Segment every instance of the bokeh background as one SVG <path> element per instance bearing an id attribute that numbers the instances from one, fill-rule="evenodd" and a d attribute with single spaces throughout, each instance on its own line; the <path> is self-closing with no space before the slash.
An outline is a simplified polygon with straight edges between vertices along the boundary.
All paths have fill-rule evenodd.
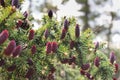
<path id="1" fill-rule="evenodd" d="M 52 9 L 54 13 L 54 16 L 59 20 L 61 20 L 62 17 L 75 17 L 80 25 L 81 27 L 81 31 L 84 31 L 89 28 L 94 32 L 94 35 L 95 37 L 93 41 L 97 41 L 101 43 L 104 43 L 104 49 L 105 47 L 104 53 L 108 56 L 111 51 L 114 51 L 117 57 L 117 64 L 118 62 L 120 66 L 120 0 L 25 0 L 22 5 L 21 10 L 23 12 L 27 10 L 32 19 L 33 18 L 32 22 L 34 30 L 35 29 L 39 29 L 37 28 L 41 26 L 40 25 L 41 19 L 44 14 L 47 14 L 48 10 Z M 119 72 L 117 75 L 114 75 L 120 80 L 120 69 Z M 62 75 L 68 74 L 63 71 L 61 73 Z M 69 72 L 69 68 L 68 70 L 65 71 L 67 72 Z M 66 67 L 62 66 L 60 67 L 64 68 Z M 72 71 L 75 73 L 76 73 L 77 69 L 76 71 Z M 69 79 L 65 78 L 67 79 L 65 80 L 71 80 Z M 77 75 L 73 76 L 74 77 Z"/>

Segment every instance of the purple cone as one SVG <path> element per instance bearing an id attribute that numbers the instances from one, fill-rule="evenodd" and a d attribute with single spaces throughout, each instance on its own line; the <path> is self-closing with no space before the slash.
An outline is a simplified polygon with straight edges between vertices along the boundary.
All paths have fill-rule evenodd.
<path id="1" fill-rule="evenodd" d="M 4 51 L 4 54 L 8 56 L 12 55 L 11 54 L 14 50 L 16 46 L 16 42 L 13 40 L 11 41 L 10 42 L 7 47 Z"/>
<path id="2" fill-rule="evenodd" d="M 114 52 L 111 52 L 109 58 L 110 58 L 110 62 L 113 64 L 116 59 L 116 55 L 115 57 Z"/>
<path id="3" fill-rule="evenodd" d="M 77 23 L 75 29 L 75 35 L 77 39 L 80 35 L 80 31 L 79 26 Z"/>

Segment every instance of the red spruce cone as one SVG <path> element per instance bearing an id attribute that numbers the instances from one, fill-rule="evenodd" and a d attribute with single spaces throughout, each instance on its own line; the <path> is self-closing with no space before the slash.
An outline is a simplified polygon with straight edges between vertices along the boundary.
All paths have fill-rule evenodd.
<path id="1" fill-rule="evenodd" d="M 9 35 L 8 31 L 7 30 L 3 30 L 0 34 L 0 45 L 4 43 L 7 39 Z"/>
<path id="2" fill-rule="evenodd" d="M 0 0 L 0 5 L 3 7 L 5 7 L 5 1 L 4 0 Z"/>
<path id="3" fill-rule="evenodd" d="M 51 42 L 47 42 L 46 47 L 46 52 L 47 54 L 51 53 L 52 49 L 52 47 Z"/>
<path id="4" fill-rule="evenodd" d="M 57 42 L 52 42 L 52 46 L 51 44 L 52 48 L 52 52 L 55 53 L 57 50 L 58 46 Z"/>
<path id="5" fill-rule="evenodd" d="M 34 54 L 36 53 L 36 46 L 34 44 L 31 48 L 31 53 Z"/>
<path id="6" fill-rule="evenodd" d="M 8 66 L 7 71 L 11 72 L 15 70 L 16 69 L 16 65 L 13 65 L 9 67 Z"/>
<path id="7" fill-rule="evenodd" d="M 64 29 L 62 29 L 62 33 L 60 39 L 64 39 L 66 35 L 66 30 Z"/>
<path id="8" fill-rule="evenodd" d="M 0 61 L 0 67 L 4 65 L 5 63 L 5 62 L 2 58 Z"/>
<path id="9" fill-rule="evenodd" d="M 47 39 L 49 35 L 49 32 L 47 28 L 44 33 L 44 37 Z"/>
<path id="10" fill-rule="evenodd" d="M 69 23 L 67 19 L 64 21 L 64 28 L 67 32 L 69 24 Z"/>
<path id="11" fill-rule="evenodd" d="M 52 10 L 49 10 L 48 13 L 49 18 L 52 18 L 53 17 L 53 13 Z"/>
<path id="12" fill-rule="evenodd" d="M 80 35 L 80 31 L 79 26 L 77 23 L 75 29 L 75 35 L 77 39 Z"/>
<path id="13" fill-rule="evenodd" d="M 116 59 L 116 55 L 115 57 L 114 52 L 111 52 L 110 55 L 110 62 L 113 64 Z"/>
<path id="14" fill-rule="evenodd" d="M 10 41 L 7 47 L 4 51 L 4 53 L 6 56 L 10 56 L 11 54 L 14 50 L 16 46 L 16 42 L 13 40 L 11 41 Z"/>
<path id="15" fill-rule="evenodd" d="M 15 57 L 19 56 L 22 50 L 22 46 L 20 45 L 16 47 L 12 54 L 13 54 L 13 57 Z"/>
<path id="16" fill-rule="evenodd" d="M 97 56 L 94 60 L 94 65 L 97 67 L 99 67 L 100 63 L 100 58 L 98 57 Z"/>
<path id="17" fill-rule="evenodd" d="M 113 65 L 115 65 L 115 73 L 117 73 L 119 69 L 119 65 L 117 63 Z"/>
<path id="18" fill-rule="evenodd" d="M 34 30 L 30 30 L 29 33 L 29 40 L 32 40 L 34 38 L 34 34 L 35 34 Z"/>
<path id="19" fill-rule="evenodd" d="M 74 41 L 70 41 L 70 49 L 73 49 L 75 45 L 75 42 Z"/>
<path id="20" fill-rule="evenodd" d="M 88 70 L 90 68 L 90 64 L 88 63 L 86 64 L 84 64 L 81 66 L 82 70 Z"/>
<path id="21" fill-rule="evenodd" d="M 26 74 L 25 75 L 26 78 L 30 78 L 34 73 L 34 72 L 33 68 L 29 68 Z"/>

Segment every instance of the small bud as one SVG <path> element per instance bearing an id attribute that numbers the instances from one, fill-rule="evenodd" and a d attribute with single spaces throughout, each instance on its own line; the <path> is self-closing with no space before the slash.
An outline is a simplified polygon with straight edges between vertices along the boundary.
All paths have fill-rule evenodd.
<path id="1" fill-rule="evenodd" d="M 34 44 L 31 49 L 31 53 L 34 54 L 36 53 L 36 46 Z"/>
<path id="2" fill-rule="evenodd" d="M 49 18 L 52 18 L 53 17 L 53 13 L 52 10 L 49 10 L 48 14 Z"/>
<path id="3" fill-rule="evenodd" d="M 80 31 L 79 26 L 77 23 L 75 29 L 75 35 L 77 39 L 80 35 Z"/>
<path id="4" fill-rule="evenodd" d="M 14 50 L 16 46 L 16 42 L 13 40 L 11 41 L 10 41 L 7 47 L 4 51 L 4 53 L 6 56 L 10 56 L 11 54 Z"/>
<path id="5" fill-rule="evenodd" d="M 47 39 L 49 35 L 49 32 L 47 28 L 44 33 L 44 37 Z"/>
<path id="6" fill-rule="evenodd" d="M 52 47 L 51 42 L 47 42 L 46 47 L 46 52 L 47 54 L 51 53 L 52 49 Z"/>
<path id="7" fill-rule="evenodd" d="M 64 29 L 62 29 L 62 33 L 60 39 L 64 39 L 66 35 L 66 30 Z"/>
<path id="8" fill-rule="evenodd" d="M 51 44 L 52 48 L 52 52 L 55 53 L 57 50 L 58 46 L 57 42 L 52 42 L 52 46 Z"/>
<path id="9" fill-rule="evenodd" d="M 28 12 L 26 10 L 23 14 L 24 18 L 26 19 L 28 16 Z"/>
<path id="10" fill-rule="evenodd" d="M 28 36 L 29 40 L 31 40 L 35 37 L 34 36 L 35 33 L 33 29 L 29 31 L 29 38 Z"/>
<path id="11" fill-rule="evenodd" d="M 119 69 L 119 65 L 117 63 L 113 64 L 115 65 L 115 73 L 117 73 Z"/>
<path id="12" fill-rule="evenodd" d="M 90 64 L 88 63 L 86 64 L 84 64 L 81 66 L 82 70 L 88 70 L 90 68 Z"/>
<path id="13" fill-rule="evenodd" d="M 86 73 L 84 70 L 80 70 L 80 73 L 81 75 L 85 75 Z"/>
<path id="14" fill-rule="evenodd" d="M 26 78 L 30 78 L 33 74 L 34 72 L 33 68 L 29 68 L 26 74 L 25 75 Z"/>
<path id="15" fill-rule="evenodd" d="M 94 60 L 94 65 L 97 67 L 99 67 L 100 63 L 100 58 L 98 57 L 97 56 Z"/>
<path id="16" fill-rule="evenodd" d="M 110 55 L 109 59 L 110 57 L 110 62 L 113 64 L 116 59 L 116 55 L 115 57 L 114 52 L 111 52 Z"/>
<path id="17" fill-rule="evenodd" d="M 16 65 L 13 65 L 7 68 L 8 73 L 9 72 L 11 72 L 15 70 L 16 69 Z"/>
<path id="18" fill-rule="evenodd" d="M 9 34 L 7 30 L 3 30 L 0 34 L 0 45 L 4 43 L 8 38 Z"/>
<path id="19" fill-rule="evenodd" d="M 19 6 L 19 0 L 12 0 L 12 6 L 15 6 L 17 9 Z"/>
<path id="20" fill-rule="evenodd" d="M 64 28 L 67 32 L 69 24 L 69 23 L 67 19 L 64 21 Z"/>
<path id="21" fill-rule="evenodd" d="M 4 65 L 5 63 L 5 62 L 2 58 L 0 61 L 0 67 Z"/>
<path id="22" fill-rule="evenodd" d="M 3 7 L 5 7 L 5 1 L 4 0 L 0 0 L 0 5 Z"/>
<path id="23" fill-rule="evenodd" d="M 12 54 L 13 54 L 13 57 L 15 57 L 19 56 L 22 50 L 22 46 L 20 45 L 16 47 Z"/>
<path id="24" fill-rule="evenodd" d="M 75 45 L 75 42 L 74 41 L 70 41 L 70 49 L 73 49 Z"/>

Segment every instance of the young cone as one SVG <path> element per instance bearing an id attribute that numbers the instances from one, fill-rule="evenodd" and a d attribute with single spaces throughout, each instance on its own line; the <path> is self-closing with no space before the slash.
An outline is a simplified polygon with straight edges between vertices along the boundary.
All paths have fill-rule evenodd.
<path id="1" fill-rule="evenodd" d="M 46 47 L 46 52 L 47 54 L 51 53 L 52 49 L 52 47 L 51 42 L 47 42 Z"/>
<path id="2" fill-rule="evenodd" d="M 49 35 L 49 32 L 47 28 L 44 33 L 44 37 L 47 39 Z"/>
<path id="3" fill-rule="evenodd" d="M 4 43 L 8 38 L 9 34 L 7 30 L 3 30 L 0 34 L 0 45 Z"/>
<path id="4" fill-rule="evenodd" d="M 77 39 L 80 35 L 80 31 L 79 26 L 77 23 L 75 29 L 75 35 Z"/>
<path id="5" fill-rule="evenodd" d="M 70 41 L 70 49 L 73 49 L 75 45 L 75 42 L 74 41 Z"/>
<path id="6" fill-rule="evenodd" d="M 95 48 L 96 50 L 99 46 L 99 42 L 95 42 Z"/>
<path id="7" fill-rule="evenodd" d="M 67 19 L 64 21 L 64 28 L 67 32 L 69 24 L 69 23 Z"/>
<path id="8" fill-rule="evenodd" d="M 48 13 L 49 18 L 52 18 L 53 17 L 53 13 L 52 10 L 49 10 Z"/>
<path id="9" fill-rule="evenodd" d="M 35 32 L 34 31 L 32 28 L 29 32 L 29 38 L 28 36 L 29 40 L 32 40 L 34 37 Z"/>
<path id="10" fill-rule="evenodd" d="M 57 50 L 58 46 L 57 42 L 52 42 L 52 46 L 51 44 L 52 48 L 52 52 L 55 53 Z"/>
<path id="11" fill-rule="evenodd" d="M 98 57 L 97 56 L 94 60 L 94 65 L 97 67 L 99 67 L 100 63 L 100 58 Z"/>
<path id="12" fill-rule="evenodd" d="M 116 59 L 116 55 L 115 57 L 114 52 L 111 52 L 109 57 L 110 59 L 111 64 L 113 64 Z"/>
<path id="13" fill-rule="evenodd" d="M 115 68 L 115 73 L 117 73 L 119 69 L 119 65 L 116 63 L 114 64 Z"/>
<path id="14" fill-rule="evenodd" d="M 34 44 L 31 48 L 31 53 L 34 54 L 36 53 L 36 46 Z"/>
<path id="15" fill-rule="evenodd" d="M 66 35 L 66 30 L 64 29 L 62 29 L 62 33 L 60 39 L 64 39 Z"/>
<path id="16" fill-rule="evenodd" d="M 24 18 L 26 19 L 28 16 L 28 12 L 26 10 L 23 14 Z"/>
<path id="17" fill-rule="evenodd" d="M 4 53 L 6 56 L 10 56 L 11 54 L 14 50 L 16 46 L 16 42 L 13 40 L 11 40 L 7 47 L 4 51 Z"/>
<path id="18" fill-rule="evenodd" d="M 22 46 L 20 45 L 16 47 L 12 54 L 14 56 L 12 57 L 17 57 L 19 54 L 20 56 L 20 54 L 22 50 Z"/>

